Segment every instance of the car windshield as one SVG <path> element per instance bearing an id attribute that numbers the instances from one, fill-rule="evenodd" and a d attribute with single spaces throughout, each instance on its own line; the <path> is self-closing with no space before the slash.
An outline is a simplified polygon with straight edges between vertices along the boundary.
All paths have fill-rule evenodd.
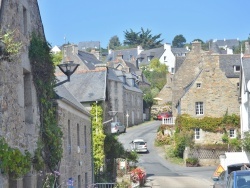
<path id="1" fill-rule="evenodd" d="M 145 145 L 145 142 L 135 142 L 136 145 Z"/>

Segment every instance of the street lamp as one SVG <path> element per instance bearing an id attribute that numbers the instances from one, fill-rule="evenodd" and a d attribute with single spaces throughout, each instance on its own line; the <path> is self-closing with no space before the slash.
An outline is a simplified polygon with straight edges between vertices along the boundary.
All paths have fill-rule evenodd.
<path id="1" fill-rule="evenodd" d="M 72 63 L 74 62 L 69 60 L 63 63 L 64 64 L 59 64 L 58 66 L 63 73 L 67 76 L 67 79 L 63 81 L 56 84 L 55 86 L 58 86 L 66 82 L 70 81 L 70 77 L 75 71 L 79 65 L 79 64 Z"/>
<path id="2" fill-rule="evenodd" d="M 129 114 L 127 112 L 126 116 L 127 120 L 127 128 L 128 126 L 128 120 Z"/>

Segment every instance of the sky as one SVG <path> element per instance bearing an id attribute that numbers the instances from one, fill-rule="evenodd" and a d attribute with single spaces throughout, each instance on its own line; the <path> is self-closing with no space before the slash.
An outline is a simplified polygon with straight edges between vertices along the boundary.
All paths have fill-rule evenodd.
<path id="1" fill-rule="evenodd" d="M 124 31 L 131 29 L 136 32 L 140 32 L 141 28 L 150 30 L 152 35 L 156 35 L 161 34 L 161 38 L 164 43 L 171 43 L 176 35 L 183 35 L 187 43 L 191 42 L 195 39 L 200 39 L 205 42 L 211 39 L 234 39 L 245 40 L 249 37 L 250 31 L 249 12 L 250 0 L 104 0 L 38 0 L 39 7 L 47 41 L 53 46 L 59 46 L 68 42 L 76 44 L 80 42 L 93 41 L 100 41 L 101 47 L 106 48 L 111 38 L 116 35 L 122 44 L 124 37 Z"/>

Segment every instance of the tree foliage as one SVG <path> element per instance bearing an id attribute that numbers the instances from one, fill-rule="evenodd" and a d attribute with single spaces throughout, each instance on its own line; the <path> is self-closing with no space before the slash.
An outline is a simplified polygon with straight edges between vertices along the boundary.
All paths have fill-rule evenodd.
<path id="1" fill-rule="evenodd" d="M 97 174 L 103 166 L 104 164 L 104 160 L 105 156 L 104 151 L 104 145 L 105 135 L 103 129 L 102 121 L 103 113 L 101 106 L 96 103 L 94 103 L 93 102 L 92 107 L 90 112 L 92 116 L 92 131 L 93 147 L 93 151 L 94 169 L 94 173 Z"/>
<path id="2" fill-rule="evenodd" d="M 52 60 L 55 66 L 60 64 L 62 60 L 63 57 L 62 52 L 57 52 L 59 53 L 53 53 L 51 54 L 52 58 Z"/>
<path id="3" fill-rule="evenodd" d="M 141 45 L 143 49 L 149 49 L 156 48 L 162 46 L 161 42 L 162 44 L 163 39 L 160 39 L 161 35 L 161 34 L 156 35 L 152 35 L 150 30 L 149 29 L 145 30 L 142 28 L 141 27 L 141 31 L 137 32 L 133 31 L 132 29 L 124 31 L 125 38 L 124 43 L 124 45 L 127 45 L 131 47 L 135 47 L 139 45 Z"/>
<path id="4" fill-rule="evenodd" d="M 183 35 L 179 34 L 181 35 L 176 35 L 173 40 L 172 42 L 172 46 L 175 47 L 180 48 L 184 47 L 184 46 L 186 42 L 186 40 Z"/>
<path id="5" fill-rule="evenodd" d="M 151 60 L 149 65 L 147 66 L 141 67 L 141 68 L 143 71 L 143 73 L 147 79 L 151 84 L 151 89 L 156 88 L 160 91 L 166 83 L 167 66 L 159 61 L 160 60 L 155 58 Z"/>
<path id="6" fill-rule="evenodd" d="M 109 41 L 109 49 L 110 49 L 114 50 L 121 46 L 120 40 L 119 39 L 117 35 L 113 36 Z"/>

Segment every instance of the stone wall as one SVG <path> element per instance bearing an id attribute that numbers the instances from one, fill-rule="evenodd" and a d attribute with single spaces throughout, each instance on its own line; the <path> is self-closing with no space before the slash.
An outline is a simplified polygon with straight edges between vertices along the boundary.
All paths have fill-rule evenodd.
<path id="1" fill-rule="evenodd" d="M 203 62 L 202 60 L 203 67 L 202 71 L 197 78 L 192 84 L 188 90 L 188 92 L 182 97 L 181 102 L 181 114 L 188 114 L 195 117 L 198 117 L 195 112 L 195 102 L 203 102 L 204 114 L 198 116 L 200 117 L 202 116 L 221 117 L 228 111 L 229 114 L 239 114 L 239 109 L 237 85 L 232 83 L 224 74 L 219 67 L 219 56 L 215 55 L 210 55 L 206 56 L 203 56 Z M 200 87 L 197 87 L 197 84 L 200 84 Z"/>
<path id="2" fill-rule="evenodd" d="M 59 173 L 60 171 L 60 185 L 61 183 L 64 187 L 69 178 L 73 178 L 75 188 L 76 186 L 85 187 L 85 184 L 92 184 L 92 160 L 91 133 L 91 126 L 90 117 L 68 105 L 61 101 L 58 101 L 58 123 L 62 126 L 63 136 L 63 157 L 61 161 L 60 168 Z"/>
<path id="3" fill-rule="evenodd" d="M 202 56 L 206 53 L 200 49 L 202 48 L 198 46 L 202 45 L 198 42 L 194 42 L 193 45 L 193 49 L 187 54 L 186 58 L 183 63 L 173 77 L 173 81 L 171 86 L 172 90 L 172 105 L 173 115 L 175 116 L 177 115 L 176 106 L 178 102 L 178 100 L 182 97 L 185 92 L 184 88 L 190 84 L 194 79 L 196 75 L 198 75 L 201 69 L 202 65 Z"/>
<path id="4" fill-rule="evenodd" d="M 0 136 L 5 138 L 10 147 L 14 147 L 20 149 L 20 151 L 28 150 L 32 155 L 36 147 L 39 130 L 40 121 L 39 112 L 36 96 L 36 92 L 34 87 L 30 64 L 28 56 L 28 49 L 30 38 L 32 32 L 38 33 L 44 38 L 44 33 L 37 0 L 1 0 L 0 11 L 0 23 L 1 31 L 4 32 L 9 31 L 14 32 L 15 41 L 22 43 L 22 48 L 20 54 L 10 62 L 1 60 L 0 65 Z M 3 187 L 8 187 L 8 177 L 0 175 L 1 182 L 0 182 Z M 26 184 L 25 177 L 22 184 L 26 188 L 33 188 L 37 186 L 35 184 L 29 183 L 35 181 L 30 181 Z M 33 177 L 36 173 L 31 170 L 29 177 Z"/>

